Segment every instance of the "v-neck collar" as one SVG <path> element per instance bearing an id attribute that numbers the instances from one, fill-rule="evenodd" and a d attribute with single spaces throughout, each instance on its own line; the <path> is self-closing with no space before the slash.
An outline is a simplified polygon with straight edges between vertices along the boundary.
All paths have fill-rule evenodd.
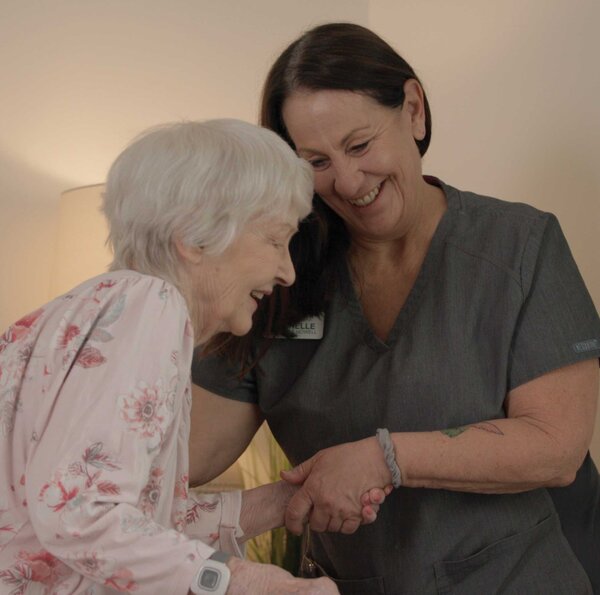
<path id="1" fill-rule="evenodd" d="M 446 237 L 454 222 L 455 214 L 460 206 L 460 197 L 457 190 L 445 184 L 436 178 L 426 176 L 427 180 L 441 188 L 445 195 L 447 203 L 447 208 L 440 220 L 433 235 L 428 249 L 416 279 L 385 341 L 381 340 L 372 329 L 366 317 L 354 286 L 348 262 L 344 259 L 342 271 L 342 293 L 347 303 L 350 314 L 361 322 L 361 333 L 366 344 L 372 349 L 378 352 L 386 352 L 393 348 L 401 332 L 407 325 L 420 304 L 423 293 L 438 266 L 441 259 Z"/>

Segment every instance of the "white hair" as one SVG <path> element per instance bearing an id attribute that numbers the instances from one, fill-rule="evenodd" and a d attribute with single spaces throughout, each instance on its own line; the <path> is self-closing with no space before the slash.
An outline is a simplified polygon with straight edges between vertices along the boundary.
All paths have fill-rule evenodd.
<path id="1" fill-rule="evenodd" d="M 218 254 L 226 249 L 250 220 L 268 216 L 299 220 L 310 213 L 313 191 L 313 174 L 309 165 L 297 157 L 287 144 L 272 131 L 239 120 L 219 119 L 210 121 L 172 123 L 152 128 L 138 136 L 118 157 L 109 170 L 102 209 L 107 218 L 110 230 L 108 240 L 115 254 L 111 270 L 126 268 L 163 277 L 174 283 L 178 278 L 177 254 L 172 241 L 175 235 L 187 246 L 201 246 L 209 253 Z"/>

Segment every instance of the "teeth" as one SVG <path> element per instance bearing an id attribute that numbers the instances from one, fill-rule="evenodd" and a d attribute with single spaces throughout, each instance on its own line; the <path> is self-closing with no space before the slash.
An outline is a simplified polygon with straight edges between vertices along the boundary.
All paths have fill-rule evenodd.
<path id="1" fill-rule="evenodd" d="M 366 206 L 370 204 L 374 201 L 378 194 L 380 189 L 381 184 L 379 184 L 365 196 L 353 201 L 348 201 L 353 205 L 362 207 Z"/>
<path id="2" fill-rule="evenodd" d="M 254 298 L 259 300 L 263 298 L 264 297 L 264 293 L 254 290 L 251 292 L 251 296 Z"/>

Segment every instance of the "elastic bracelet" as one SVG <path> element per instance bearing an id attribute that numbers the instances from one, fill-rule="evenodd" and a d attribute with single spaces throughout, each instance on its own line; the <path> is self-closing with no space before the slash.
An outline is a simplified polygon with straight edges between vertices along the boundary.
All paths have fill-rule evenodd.
<path id="1" fill-rule="evenodd" d="M 391 480 L 394 488 L 399 488 L 402 484 L 402 478 L 401 471 L 396 461 L 395 454 L 395 449 L 389 432 L 386 428 L 376 430 L 376 436 L 384 454 L 385 461 L 391 473 Z"/>

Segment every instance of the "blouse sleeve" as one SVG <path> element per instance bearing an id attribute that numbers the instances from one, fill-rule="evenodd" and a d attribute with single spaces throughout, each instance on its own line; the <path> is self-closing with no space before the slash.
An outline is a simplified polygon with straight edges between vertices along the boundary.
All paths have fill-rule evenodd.
<path id="1" fill-rule="evenodd" d="M 239 540 L 244 534 L 239 524 L 242 500 L 242 494 L 240 490 L 218 493 L 201 493 L 191 490 L 188 500 L 186 534 L 191 537 L 209 543 L 217 549 L 243 558 L 245 554 L 244 548 L 239 546 Z M 216 509 L 220 510 L 218 514 L 204 515 L 204 511 Z"/>
<path id="2" fill-rule="evenodd" d="M 201 561 L 213 553 L 214 548 L 175 529 L 179 520 L 173 517 L 173 506 L 182 470 L 177 462 L 182 446 L 182 410 L 189 395 L 189 372 L 193 342 L 184 300 L 172 286 L 152 277 L 141 276 L 96 286 L 92 292 L 73 296 L 48 353 L 46 368 L 59 386 L 48 385 L 38 423 L 26 476 L 28 504 L 31 520 L 37 537 L 47 550 L 79 573 L 106 587 L 125 592 L 186 594 Z M 221 506 L 203 510 L 203 516 L 221 518 Z"/>
<path id="3" fill-rule="evenodd" d="M 555 369 L 584 360 L 600 357 L 600 321 L 595 307 L 577 267 L 557 219 L 552 214 L 543 220 L 545 224 L 533 228 L 523 254 L 521 275 L 524 299 L 513 337 L 510 356 L 509 390 Z"/>

